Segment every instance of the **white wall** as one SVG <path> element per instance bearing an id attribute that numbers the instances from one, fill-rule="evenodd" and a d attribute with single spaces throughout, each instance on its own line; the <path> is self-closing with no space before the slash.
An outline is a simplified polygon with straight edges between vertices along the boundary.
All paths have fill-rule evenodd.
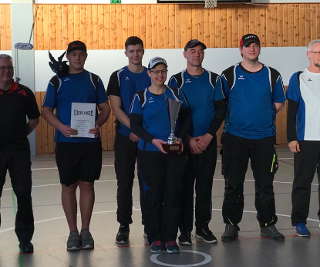
<path id="1" fill-rule="evenodd" d="M 282 74 L 285 84 L 287 84 L 292 73 L 299 70 L 303 70 L 307 66 L 306 47 L 271 47 L 262 49 L 260 61 L 275 68 Z M 127 59 L 124 54 L 124 50 L 89 50 L 86 64 L 86 68 L 90 71 L 94 72 L 100 76 L 104 82 L 106 87 L 110 76 L 113 71 L 122 67 L 127 64 Z M 237 48 L 208 48 L 206 52 L 203 66 L 209 70 L 219 73 L 228 67 L 240 61 L 241 59 Z M 185 60 L 182 55 L 182 49 L 146 49 L 143 64 L 147 65 L 149 59 L 155 56 L 163 56 L 167 61 L 169 66 L 168 76 L 178 72 L 185 68 Z M 48 51 L 38 50 L 35 53 L 35 91 L 45 91 L 49 80 L 54 74 L 51 70 L 48 64 L 49 60 L 48 55 Z M 55 50 L 51 53 L 57 58 L 64 51 L 62 50 Z M 10 50 L 0 50 L 0 53 L 12 54 Z"/>
<path id="2" fill-rule="evenodd" d="M 285 84 L 287 84 L 290 77 L 293 72 L 304 69 L 307 65 L 306 52 L 306 47 L 272 47 L 268 48 L 262 48 L 260 59 L 262 62 L 275 68 L 282 74 Z M 86 69 L 99 75 L 107 86 L 109 78 L 112 72 L 128 64 L 127 59 L 124 54 L 124 50 L 89 50 L 86 65 Z M 226 68 L 242 60 L 237 48 L 208 48 L 205 53 L 204 67 L 215 72 L 220 73 Z M 175 73 L 179 72 L 185 68 L 185 60 L 182 54 L 183 49 L 146 49 L 142 64 L 147 65 L 150 58 L 157 56 L 164 57 L 168 63 L 168 77 Z M 49 80 L 54 74 L 51 70 L 48 64 L 48 51 L 40 51 L 35 51 L 35 87 L 36 91 L 45 91 Z M 51 51 L 56 58 L 64 51 L 60 50 Z"/>
<path id="3" fill-rule="evenodd" d="M 7 54 L 11 56 L 12 56 L 12 51 L 10 50 L 0 50 L 0 54 Z"/>

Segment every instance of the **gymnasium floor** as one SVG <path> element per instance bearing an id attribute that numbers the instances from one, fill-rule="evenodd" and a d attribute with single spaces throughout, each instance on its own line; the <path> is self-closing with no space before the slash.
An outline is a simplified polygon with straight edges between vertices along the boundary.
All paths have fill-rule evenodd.
<path id="1" fill-rule="evenodd" d="M 240 225 L 241 229 L 239 240 L 235 242 L 224 244 L 219 240 L 224 229 L 221 214 L 221 210 L 224 188 L 224 182 L 220 172 L 220 160 L 218 161 L 213 189 L 213 219 L 210 226 L 218 238 L 218 245 L 209 245 L 193 240 L 193 247 L 184 249 L 179 255 L 150 255 L 148 247 L 144 246 L 143 230 L 141 223 L 138 196 L 138 185 L 136 180 L 134 186 L 134 222 L 131 227 L 130 247 L 124 248 L 119 248 L 113 243 L 118 227 L 115 214 L 116 208 L 116 184 L 113 166 L 113 153 L 104 153 L 103 168 L 101 178 L 96 184 L 96 201 L 92 220 L 91 231 L 95 239 L 95 250 L 90 252 L 84 251 L 73 253 L 66 252 L 65 243 L 68 233 L 67 227 L 60 201 L 60 187 L 58 183 L 57 172 L 53 156 L 39 156 L 33 159 L 33 198 L 35 221 L 35 232 L 33 240 L 35 251 L 33 255 L 19 255 L 17 240 L 13 229 L 16 206 L 14 195 L 8 178 L 3 192 L 1 209 L 2 217 L 2 225 L 0 231 L 0 267 L 102 267 L 135 266 L 139 267 L 164 266 L 178 266 L 259 267 L 269 266 L 294 267 L 314 267 L 319 266 L 320 258 L 320 232 L 317 214 L 318 204 L 318 182 L 316 178 L 312 187 L 312 193 L 308 225 L 312 233 L 311 238 L 296 238 L 290 223 L 291 202 L 290 197 L 293 168 L 292 154 L 285 148 L 279 148 L 280 168 L 276 175 L 274 184 L 277 212 L 279 219 L 277 226 L 286 236 L 286 242 L 279 242 L 260 238 L 254 205 L 254 184 L 252 180 L 252 172 L 248 171 L 245 186 L 245 211 L 243 219 Z"/>

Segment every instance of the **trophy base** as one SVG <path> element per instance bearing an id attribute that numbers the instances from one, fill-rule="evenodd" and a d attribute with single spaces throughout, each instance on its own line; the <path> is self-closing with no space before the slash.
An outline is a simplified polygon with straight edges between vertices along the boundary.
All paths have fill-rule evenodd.
<path id="1" fill-rule="evenodd" d="M 166 152 L 172 154 L 178 154 L 182 152 L 182 144 L 178 143 L 174 144 L 164 144 L 163 147 Z"/>

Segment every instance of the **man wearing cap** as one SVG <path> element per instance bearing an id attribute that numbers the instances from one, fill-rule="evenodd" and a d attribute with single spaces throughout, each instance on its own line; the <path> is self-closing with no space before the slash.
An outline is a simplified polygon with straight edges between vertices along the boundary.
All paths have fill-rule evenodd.
<path id="1" fill-rule="evenodd" d="M 104 87 L 100 78 L 96 75 L 84 69 L 84 65 L 87 57 L 87 50 L 85 44 L 80 41 L 74 41 L 68 44 L 66 56 L 69 62 L 68 73 L 64 76 L 54 76 L 49 82 L 43 105 L 43 117 L 56 129 L 55 138 L 56 146 L 55 150 L 58 169 L 62 186 L 62 204 L 66 217 L 70 231 L 67 246 L 67 251 L 76 251 L 82 249 L 94 249 L 94 241 L 89 230 L 89 226 L 90 222 L 95 198 L 94 185 L 94 180 L 99 179 L 102 165 L 102 150 L 100 138 L 100 127 L 104 124 L 108 117 L 110 109 L 108 105 Z M 81 111 L 87 111 L 92 105 L 96 106 L 97 114 L 95 120 L 95 126 L 82 136 L 77 138 L 78 130 L 71 128 L 71 113 L 75 115 L 75 106 L 82 103 L 87 107 Z M 78 186 L 80 190 L 80 193 L 81 231 L 79 235 L 77 224 L 77 207 L 76 190 Z"/>
<path id="2" fill-rule="evenodd" d="M 271 238 L 275 240 L 284 240 L 284 236 L 274 227 L 277 221 L 273 188 L 274 175 L 277 168 L 277 158 L 274 146 L 276 134 L 274 121 L 277 113 L 281 108 L 285 100 L 284 89 L 281 76 L 278 71 L 259 62 L 258 58 L 260 53 L 260 40 L 256 34 L 246 34 L 241 39 L 240 44 L 241 62 L 223 71 L 221 78 L 224 90 L 228 103 L 228 109 L 225 124 L 225 129 L 222 142 L 223 146 L 224 175 L 225 179 L 225 192 L 222 213 L 226 226 L 221 241 L 232 241 L 238 238 L 239 224 L 241 220 L 244 206 L 243 186 L 249 158 L 255 181 L 255 204 L 262 237 Z"/>
<path id="3" fill-rule="evenodd" d="M 114 147 L 115 155 L 115 170 L 117 182 L 117 220 L 120 224 L 118 232 L 116 236 L 116 245 L 125 246 L 129 244 L 129 234 L 130 230 L 129 226 L 132 222 L 132 193 L 135 165 L 137 154 L 137 143 L 139 139 L 131 130 L 130 125 L 130 121 L 128 116 L 131 103 L 136 92 L 147 88 L 150 84 L 150 78 L 147 73 L 147 68 L 142 65 L 142 60 L 144 53 L 144 47 L 143 42 L 138 36 L 129 36 L 125 43 L 125 54 L 128 59 L 128 65 L 112 73 L 108 84 L 107 93 L 110 100 L 110 104 L 112 111 L 116 118 L 116 134 Z M 139 179 L 140 193 L 140 203 L 142 214 L 142 223 L 144 223 L 144 208 L 142 194 L 142 186 Z M 148 231 L 145 227 L 145 233 Z"/>
<path id="4" fill-rule="evenodd" d="M 307 56 L 309 61 L 309 65 L 304 71 L 300 71 L 293 74 L 290 80 L 287 92 L 288 106 L 287 120 L 288 124 L 287 131 L 288 144 L 290 151 L 294 153 L 294 177 L 292 191 L 292 209 L 291 218 L 292 224 L 295 228 L 297 236 L 308 237 L 312 235 L 306 225 L 309 211 L 311 188 L 312 181 L 313 181 L 316 169 L 319 171 L 320 135 L 320 127 L 316 120 L 320 114 L 319 106 L 320 102 L 320 93 L 319 89 L 320 79 L 320 40 L 313 40 L 308 44 L 307 51 Z"/>
<path id="5" fill-rule="evenodd" d="M 192 115 L 192 129 L 189 138 L 189 145 L 190 159 L 185 174 L 183 186 L 183 204 L 180 224 L 179 227 L 180 231 L 179 242 L 182 245 L 192 245 L 191 234 L 193 227 L 193 206 L 194 184 L 195 184 L 196 199 L 195 204 L 195 215 L 196 235 L 198 239 L 208 243 L 215 243 L 218 241 L 209 228 L 208 225 L 211 219 L 212 209 L 212 186 L 217 156 L 216 132 L 219 128 L 225 116 L 225 103 L 220 78 L 218 75 L 203 68 L 202 64 L 204 57 L 205 44 L 196 39 L 192 39 L 185 45 L 183 54 L 187 61 L 187 69 L 170 77 L 169 86 L 172 88 L 179 88 L 185 105 L 190 107 Z"/>
<path id="6" fill-rule="evenodd" d="M 32 186 L 30 150 L 29 143 L 27 137 L 35 128 L 38 124 L 40 115 L 34 95 L 30 89 L 23 85 L 13 81 L 13 77 L 14 71 L 11 56 L 4 54 L 0 54 L 0 113 L 1 115 L 0 122 L 0 198 L 8 169 L 11 179 L 12 187 L 17 199 L 17 209 L 15 225 L 15 231 L 19 241 L 19 245 L 21 253 L 33 253 L 33 246 L 31 242 L 34 230 L 34 222 L 31 193 Z"/>

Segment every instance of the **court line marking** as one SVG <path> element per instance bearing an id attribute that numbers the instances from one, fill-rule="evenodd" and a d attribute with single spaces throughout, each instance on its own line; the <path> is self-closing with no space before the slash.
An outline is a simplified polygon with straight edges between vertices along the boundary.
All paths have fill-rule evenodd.
<path id="1" fill-rule="evenodd" d="M 34 222 L 35 225 L 38 224 L 55 221 L 58 220 L 65 219 L 65 216 L 60 216 L 58 217 L 54 217 L 46 219 L 40 220 Z M 98 215 L 108 213 L 116 213 L 116 210 L 106 210 L 102 211 L 97 211 L 92 213 L 92 215 Z M 0 230 L 0 234 L 14 230 L 14 227 L 11 227 L 7 228 Z M 291 218 L 291 215 L 290 215 L 278 213 L 276 215 L 280 217 Z M 320 220 L 307 217 L 307 221 L 316 222 L 320 222 Z M 245 210 L 242 212 L 247 213 L 251 213 L 256 214 L 257 212 L 258 211 Z M 222 209 L 212 209 L 212 211 L 222 212 Z M 134 208 L 133 211 L 141 211 L 141 209 L 139 208 Z M 80 214 L 78 214 L 77 217 L 80 217 Z"/>
<path id="2" fill-rule="evenodd" d="M 192 264 L 171 264 L 165 263 L 159 260 L 158 257 L 162 254 L 154 254 L 150 256 L 150 261 L 154 263 L 162 266 L 175 267 L 182 267 L 180 266 L 187 267 L 199 266 L 204 265 L 209 263 L 212 261 L 212 257 L 209 254 L 202 252 L 194 250 L 180 250 L 180 253 L 191 253 L 200 255 L 204 257 L 204 259 L 200 262 Z"/>
<path id="3" fill-rule="evenodd" d="M 57 167 L 45 167 L 41 168 L 33 168 L 30 170 L 34 171 L 38 171 L 53 170 L 57 170 Z M 114 164 L 105 164 L 103 165 L 101 166 L 103 167 L 114 167 Z M 294 158 L 292 158 L 278 158 L 278 160 L 290 160 Z M 221 162 L 221 159 L 220 159 L 218 160 L 217 161 L 217 162 Z"/>
<path id="4" fill-rule="evenodd" d="M 45 167 L 43 168 L 31 168 L 32 171 L 40 171 L 53 170 L 57 170 L 57 167 Z M 102 167 L 114 167 L 114 165 L 112 164 L 106 164 L 102 165 Z"/>
<path id="5" fill-rule="evenodd" d="M 60 186 L 60 183 L 52 183 L 52 184 L 34 185 L 33 184 L 32 188 L 40 188 L 54 186 Z M 117 180 L 116 179 L 110 180 L 106 180 L 107 179 L 103 180 L 98 180 L 94 182 L 96 183 L 113 182 L 117 182 Z M 272 182 L 274 183 L 283 184 L 292 184 L 293 182 L 278 181 L 276 180 Z M 224 179 L 218 178 L 214 178 L 213 181 L 225 181 Z M 11 191 L 12 189 L 12 187 L 6 187 L 8 188 L 4 188 L 3 191 Z M 246 179 L 245 182 L 255 182 L 255 180 L 253 179 Z M 317 183 L 312 183 L 312 186 L 319 186 L 319 184 Z"/>
<path id="6" fill-rule="evenodd" d="M 49 184 L 37 185 L 32 186 L 32 188 L 39 188 L 53 186 L 59 186 L 60 184 L 61 183 L 57 183 L 53 184 Z M 47 168 L 32 168 L 32 171 L 40 171 L 53 170 L 57 170 L 57 167 L 49 167 Z M 99 180 L 95 182 L 97 183 L 106 182 L 116 182 L 116 180 Z M 285 184 L 292 184 L 292 182 L 274 181 L 274 183 Z M 112 164 L 105 164 L 101 166 L 104 168 L 105 167 L 114 167 L 114 165 Z M 4 188 L 3 191 L 8 191 L 12 190 L 12 187 L 7 187 L 9 188 Z M 219 178 L 215 178 L 214 181 L 224 181 L 224 179 Z M 247 179 L 249 180 L 245 180 L 245 182 L 254 182 L 254 180 L 252 179 Z M 279 158 L 279 160 L 283 160 L 292 159 L 294 158 Z M 318 184 L 311 184 L 314 186 L 318 186 Z M 222 160 L 217 160 L 217 162 L 220 162 Z"/>

